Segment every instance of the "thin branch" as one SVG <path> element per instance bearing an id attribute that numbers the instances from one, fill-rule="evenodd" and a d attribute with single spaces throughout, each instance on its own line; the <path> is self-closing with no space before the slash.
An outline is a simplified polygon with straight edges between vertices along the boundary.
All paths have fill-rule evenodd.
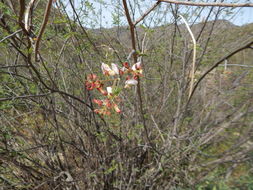
<path id="1" fill-rule="evenodd" d="M 73 95 L 67 93 L 58 89 L 59 88 L 55 89 L 47 85 L 46 83 L 42 78 L 42 77 L 39 72 L 36 68 L 32 63 L 30 59 L 20 50 L 13 44 L 11 44 L 16 50 L 17 51 L 20 53 L 28 64 L 35 73 L 42 85 L 47 89 L 51 91 L 51 93 L 58 93 L 63 96 L 66 96 L 78 101 L 83 104 L 90 108 L 92 110 L 94 109 L 91 106 L 81 99 Z M 8 74 L 10 73 L 4 72 Z M 29 80 L 28 78 L 27 80 Z"/>
<path id="2" fill-rule="evenodd" d="M 1 73 L 6 74 L 13 76 L 12 75 L 17 77 L 22 78 L 28 81 L 33 81 L 31 79 L 25 76 L 17 74 L 17 73 L 10 72 L 8 71 L 9 72 L 5 71 L 0 71 L 0 74 L 3 74 Z M 28 66 L 27 65 L 27 67 L 28 67 Z M 2 69 L 2 68 L 1 67 L 1 69 Z"/>
<path id="3" fill-rule="evenodd" d="M 76 11 L 76 10 L 72 1 L 70 0 L 69 2 L 71 7 L 73 11 L 76 16 L 78 22 L 83 32 L 87 38 L 87 39 L 94 48 L 94 49 L 98 54 L 99 55 L 101 56 L 101 53 L 100 52 L 93 41 L 92 40 L 86 30 L 83 26 L 78 14 Z"/>
<path id="4" fill-rule="evenodd" d="M 165 140 L 161 131 L 159 127 L 158 126 L 158 125 L 155 120 L 153 115 L 151 113 L 151 118 L 154 124 L 154 125 L 156 128 L 163 142 L 165 142 Z"/>
<path id="5" fill-rule="evenodd" d="M 6 187 L 13 186 L 14 186 L 10 180 L 9 182 L 9 179 L 4 178 L 6 177 L 0 176 L 0 178 L 3 182 L 7 184 L 9 186 L 0 186 L 4 188 Z"/>
<path id="6" fill-rule="evenodd" d="M 43 21 L 38 35 L 35 45 L 35 60 L 38 61 L 39 61 L 38 58 L 38 52 L 41 39 L 46 27 L 49 17 L 52 4 L 53 0 L 49 0 L 46 8 Z"/>
<path id="7" fill-rule="evenodd" d="M 20 26 L 25 33 L 27 33 L 27 32 L 24 25 L 23 20 L 25 9 L 25 0 L 19 0 L 20 8 L 18 21 Z"/>
<path id="8" fill-rule="evenodd" d="M 43 97 L 48 95 L 52 93 L 47 93 L 45 94 L 31 95 L 19 96 L 15 97 L 1 98 L 0 97 L 0 102 L 3 101 L 13 100 L 18 99 L 24 99 L 36 97 Z"/>
<path id="9" fill-rule="evenodd" d="M 182 19 L 186 26 L 189 33 L 190 33 L 193 43 L 193 53 L 192 68 L 190 76 L 191 76 L 190 86 L 189 93 L 189 99 L 192 92 L 194 81 L 195 74 L 195 70 L 196 54 L 196 41 L 192 31 L 191 30 L 187 22 L 183 16 L 181 15 L 179 15 Z"/>
<path id="10" fill-rule="evenodd" d="M 195 85 L 190 96 L 188 100 L 188 101 L 187 105 L 189 103 L 196 89 L 200 83 L 207 75 L 208 74 L 214 69 L 222 63 L 222 62 L 231 57 L 237 53 L 245 49 L 250 48 L 253 44 L 253 40 L 251 40 L 251 41 L 240 47 L 236 49 L 232 52 L 225 56 L 219 60 L 209 69 L 201 76 Z"/>
<path id="11" fill-rule="evenodd" d="M 26 9 L 24 17 L 25 23 L 25 29 L 29 32 L 30 32 L 32 23 L 31 15 L 32 17 L 32 11 L 34 4 L 36 0 L 31 0 L 28 5 Z"/>
<path id="12" fill-rule="evenodd" d="M 125 11 L 125 15 L 127 18 L 128 23 L 130 28 L 131 40 L 132 48 L 133 52 L 132 56 L 133 56 L 134 63 L 137 63 L 137 59 L 138 59 L 136 51 L 136 47 L 135 30 L 135 26 L 131 18 L 128 7 L 126 0 L 122 0 L 124 9 Z M 140 111 L 142 119 L 143 125 L 144 127 L 147 140 L 148 142 L 149 140 L 148 131 L 146 125 L 146 123 L 144 115 L 142 98 L 141 93 L 140 83 L 140 79 L 138 76 L 137 92 L 139 101 Z"/>
<path id="13" fill-rule="evenodd" d="M 140 22 L 151 12 L 162 2 L 158 1 L 149 9 L 139 18 L 133 23 L 135 27 L 139 22 Z"/>
<path id="14" fill-rule="evenodd" d="M 0 40 L 0 44 L 1 43 L 9 38 L 10 38 L 18 33 L 22 31 L 22 29 L 18 30 L 15 32 L 7 36 Z"/>
<path id="15" fill-rule="evenodd" d="M 21 152 L 25 152 L 37 149 L 44 147 L 48 147 L 47 143 L 46 145 L 40 145 L 33 147 L 28 148 L 19 150 L 15 150 L 15 153 Z M 1 152 L 0 154 L 4 154 L 6 152 Z"/>
<path id="16" fill-rule="evenodd" d="M 169 0 L 159 0 L 157 1 L 162 2 L 176 4 L 190 6 L 202 6 L 202 7 L 206 6 L 223 7 L 253 7 L 253 4 L 251 3 L 220 3 L 212 2 L 214 3 L 203 2 L 199 2 L 185 1 Z"/>
<path id="17" fill-rule="evenodd" d="M 230 66 L 234 66 L 245 67 L 253 68 L 253 66 L 248 65 L 234 64 L 226 64 L 228 65 L 223 64 L 218 66 L 228 66 L 226 67 Z"/>
<path id="18" fill-rule="evenodd" d="M 0 69 L 12 68 L 23 67 L 29 67 L 26 65 L 8 65 L 6 66 L 1 66 Z"/>

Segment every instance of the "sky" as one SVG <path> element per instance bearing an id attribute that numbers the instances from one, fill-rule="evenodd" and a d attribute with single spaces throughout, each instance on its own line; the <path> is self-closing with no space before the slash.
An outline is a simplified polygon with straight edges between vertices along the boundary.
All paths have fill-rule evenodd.
<path id="1" fill-rule="evenodd" d="M 121 0 L 86 0 L 87 1 L 81 0 L 75 0 L 75 4 L 77 8 L 80 4 L 80 1 L 85 2 L 90 2 L 90 4 L 94 9 L 93 11 L 98 13 L 99 11 L 102 15 L 97 17 L 98 23 L 94 23 L 94 18 L 90 19 L 90 23 L 88 20 L 89 20 L 89 15 L 91 12 L 85 16 L 86 24 L 88 28 L 88 25 L 92 24 L 94 28 L 104 27 L 105 28 L 109 28 L 114 26 L 113 23 L 113 12 L 117 9 L 114 7 L 118 4 L 116 3 L 121 3 Z M 234 9 L 234 13 L 230 15 L 225 17 L 221 16 L 220 19 L 225 19 L 229 20 L 234 24 L 239 26 L 244 25 L 249 23 L 253 23 L 253 7 L 249 8 L 236 8 Z M 154 4 L 155 0 L 139 0 L 138 2 L 144 3 L 140 6 L 142 7 L 144 11 L 145 10 Z M 113 1 L 115 1 L 114 2 L 113 6 L 106 3 Z M 169 3 L 162 3 L 161 7 L 162 6 L 165 7 Z M 201 16 L 201 18 L 205 18 L 205 11 Z M 68 5 L 68 9 L 71 16 L 71 9 Z M 247 0 L 249 3 L 253 3 L 253 0 Z M 140 13 L 139 14 L 137 10 L 136 16 L 137 15 L 136 17 L 139 17 Z M 245 2 L 246 0 L 240 0 L 237 2 Z M 123 20 L 123 25 L 126 24 L 126 20 Z M 223 2 L 228 2 L 232 0 L 226 0 Z M 170 13 L 168 13 L 168 18 L 170 17 Z M 104 2 L 102 6 L 100 2 Z M 144 8 L 141 6 L 147 6 Z M 137 9 L 137 5 L 135 8 Z"/>
<path id="2" fill-rule="evenodd" d="M 245 24 L 252 23 L 253 23 L 253 7 L 251 8 L 243 8 L 239 9 L 240 11 L 232 20 L 233 23 L 240 26 Z M 253 4 L 253 1 L 252 2 Z"/>

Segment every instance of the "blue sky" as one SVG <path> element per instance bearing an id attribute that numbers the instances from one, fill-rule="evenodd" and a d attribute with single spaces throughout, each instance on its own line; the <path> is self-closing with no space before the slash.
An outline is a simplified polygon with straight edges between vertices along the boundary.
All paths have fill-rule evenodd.
<path id="1" fill-rule="evenodd" d="M 241 8 L 239 13 L 232 19 L 233 23 L 237 25 L 243 25 L 249 23 L 253 23 L 253 7 L 251 8 Z"/>
<path id="2" fill-rule="evenodd" d="M 117 11 L 117 7 L 116 9 L 117 4 L 121 4 L 121 0 L 92 0 L 88 1 L 86 0 L 86 2 L 91 2 L 90 3 L 94 9 L 93 11 L 97 13 L 101 13 L 101 15 L 94 19 L 93 17 L 89 19 L 89 15 L 92 15 L 90 11 L 84 18 L 85 19 L 84 23 L 88 28 L 91 23 L 95 28 L 101 27 L 99 26 L 106 27 L 112 27 L 113 25 L 113 11 Z M 245 25 L 243 24 L 253 23 L 253 8 L 236 8 L 235 10 L 234 8 L 234 13 L 228 16 L 221 16 L 220 19 L 226 19 L 237 25 Z M 141 4 L 141 10 L 143 11 L 154 4 L 155 0 L 138 0 Z M 76 7 L 78 7 L 80 2 L 85 2 L 84 0 L 75 0 Z M 121 22 L 123 25 L 127 24 L 127 23 L 124 17 L 121 17 Z M 168 19 L 167 21 L 169 24 L 169 20 L 171 15 L 170 13 L 166 14 L 166 15 Z M 200 19 L 205 17 L 205 13 L 208 11 L 206 11 L 202 14 Z M 167 3 L 162 3 L 161 7 L 166 7 Z M 141 14 L 137 11 L 136 16 L 137 18 Z M 134 3 L 134 8 L 137 10 L 138 8 Z M 247 0 L 240 0 L 238 2 L 244 2 Z M 112 1 L 114 1 L 113 5 L 108 3 Z M 253 3 L 253 0 L 249 0 L 247 1 Z M 230 2 L 230 0 L 227 0 L 223 2 Z M 193 6 L 192 11 L 196 8 L 194 7 Z M 97 22 L 96 24 L 94 21 L 95 19 Z M 71 12 L 70 8 L 67 9 Z M 99 3 L 103 1 L 103 4 Z M 149 16 L 152 17 L 152 14 Z M 208 10 L 208 8 L 205 9 Z M 230 9 L 225 9 L 228 10 Z"/>

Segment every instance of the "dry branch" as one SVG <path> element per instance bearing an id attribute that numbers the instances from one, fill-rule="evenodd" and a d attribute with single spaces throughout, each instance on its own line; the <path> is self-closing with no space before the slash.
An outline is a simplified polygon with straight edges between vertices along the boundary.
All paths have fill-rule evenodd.
<path id="1" fill-rule="evenodd" d="M 37 97 L 43 97 L 48 95 L 52 93 L 46 93 L 44 94 L 30 95 L 19 96 L 15 97 L 1 98 L 0 97 L 0 102 L 5 101 L 13 100 L 18 99 L 25 99 Z"/>
<path id="2" fill-rule="evenodd" d="M 200 83 L 207 75 L 208 74 L 214 69 L 219 66 L 222 62 L 231 57 L 237 53 L 245 49 L 250 48 L 253 44 L 253 40 L 250 41 L 242 46 L 236 49 L 232 52 L 225 56 L 219 60 L 209 69 L 201 76 L 194 87 L 190 96 L 188 102 L 189 103 L 196 89 Z"/>
<path id="3" fill-rule="evenodd" d="M 149 9 L 139 18 L 132 24 L 136 25 L 140 22 L 150 13 L 160 4 L 160 1 L 159 1 L 156 3 Z"/>
<path id="4" fill-rule="evenodd" d="M 38 35 L 35 45 L 35 60 L 38 61 L 38 52 L 41 39 L 46 27 L 49 17 L 52 4 L 53 0 L 49 0 L 46 8 L 43 21 Z"/>
<path id="5" fill-rule="evenodd" d="M 207 3 L 203 2 L 199 2 L 185 1 L 168 0 L 158 0 L 158 2 L 163 2 L 175 4 L 190 6 L 202 6 L 202 7 L 206 6 L 223 7 L 253 7 L 253 4 L 251 3 L 218 3 L 212 2 L 214 3 L 205 2 Z"/>
<path id="6" fill-rule="evenodd" d="M 195 75 L 195 70 L 196 54 L 196 40 L 192 31 L 193 30 L 191 30 L 189 25 L 185 19 L 182 15 L 179 15 L 182 19 L 185 24 L 188 31 L 189 32 L 192 39 L 193 45 L 193 54 L 192 69 L 190 74 L 191 80 L 190 84 L 189 97 L 190 97 L 193 87 Z"/>

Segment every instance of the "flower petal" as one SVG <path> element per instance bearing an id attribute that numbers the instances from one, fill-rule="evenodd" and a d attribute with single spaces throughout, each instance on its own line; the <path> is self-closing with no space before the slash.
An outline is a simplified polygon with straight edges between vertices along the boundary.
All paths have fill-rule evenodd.
<path id="1" fill-rule="evenodd" d="M 94 80 L 98 77 L 94 74 L 89 74 L 87 77 L 88 80 Z"/>
<path id="2" fill-rule="evenodd" d="M 118 113 L 121 113 L 121 111 L 118 106 L 117 104 L 113 104 L 113 106 L 114 110 Z"/>
<path id="3" fill-rule="evenodd" d="M 119 69 L 117 65 L 113 63 L 111 64 L 112 68 L 112 69 L 115 73 L 116 74 L 118 75 L 119 73 Z"/>
<path id="4" fill-rule="evenodd" d="M 101 88 L 97 88 L 98 91 L 104 95 L 107 96 L 108 94 L 106 91 Z"/>
<path id="5" fill-rule="evenodd" d="M 137 62 L 136 65 L 136 69 L 141 69 L 141 62 Z"/>
<path id="6" fill-rule="evenodd" d="M 127 62 L 122 63 L 122 65 L 127 69 L 129 69 L 129 63 Z"/>
<path id="7" fill-rule="evenodd" d="M 120 75 L 124 75 L 126 68 L 124 67 L 120 69 L 119 68 L 119 73 Z"/>
<path id="8" fill-rule="evenodd" d="M 134 79 L 130 79 L 126 81 L 125 84 L 132 85 L 137 85 L 138 83 L 138 81 Z"/>
<path id="9" fill-rule="evenodd" d="M 101 112 L 101 110 L 99 109 L 95 109 L 94 112 L 98 114 L 102 113 Z"/>
<path id="10" fill-rule="evenodd" d="M 138 81 L 134 79 L 129 79 L 127 80 L 126 80 L 124 89 L 125 88 L 129 88 L 130 86 L 134 86 L 138 84 Z"/>
<path id="11" fill-rule="evenodd" d="M 110 72 L 112 72 L 111 68 L 109 67 L 110 66 L 104 63 L 102 63 L 101 68 L 104 75 L 109 75 Z"/>
<path id="12" fill-rule="evenodd" d="M 95 87 L 94 82 L 92 82 L 86 81 L 85 85 L 87 90 L 93 90 Z"/>
<path id="13" fill-rule="evenodd" d="M 92 99 L 94 100 L 92 101 L 100 106 L 104 105 L 103 104 L 103 101 L 102 101 L 98 99 Z"/>
<path id="14" fill-rule="evenodd" d="M 108 87 L 106 88 L 108 93 L 108 94 L 112 94 L 112 87 Z"/>
<path id="15" fill-rule="evenodd" d="M 105 99 L 104 102 L 103 102 L 106 107 L 110 109 L 112 106 L 112 105 L 109 99 Z"/>
<path id="16" fill-rule="evenodd" d="M 141 62 L 139 62 L 135 63 L 132 67 L 133 72 L 134 71 L 142 69 L 141 68 Z"/>

